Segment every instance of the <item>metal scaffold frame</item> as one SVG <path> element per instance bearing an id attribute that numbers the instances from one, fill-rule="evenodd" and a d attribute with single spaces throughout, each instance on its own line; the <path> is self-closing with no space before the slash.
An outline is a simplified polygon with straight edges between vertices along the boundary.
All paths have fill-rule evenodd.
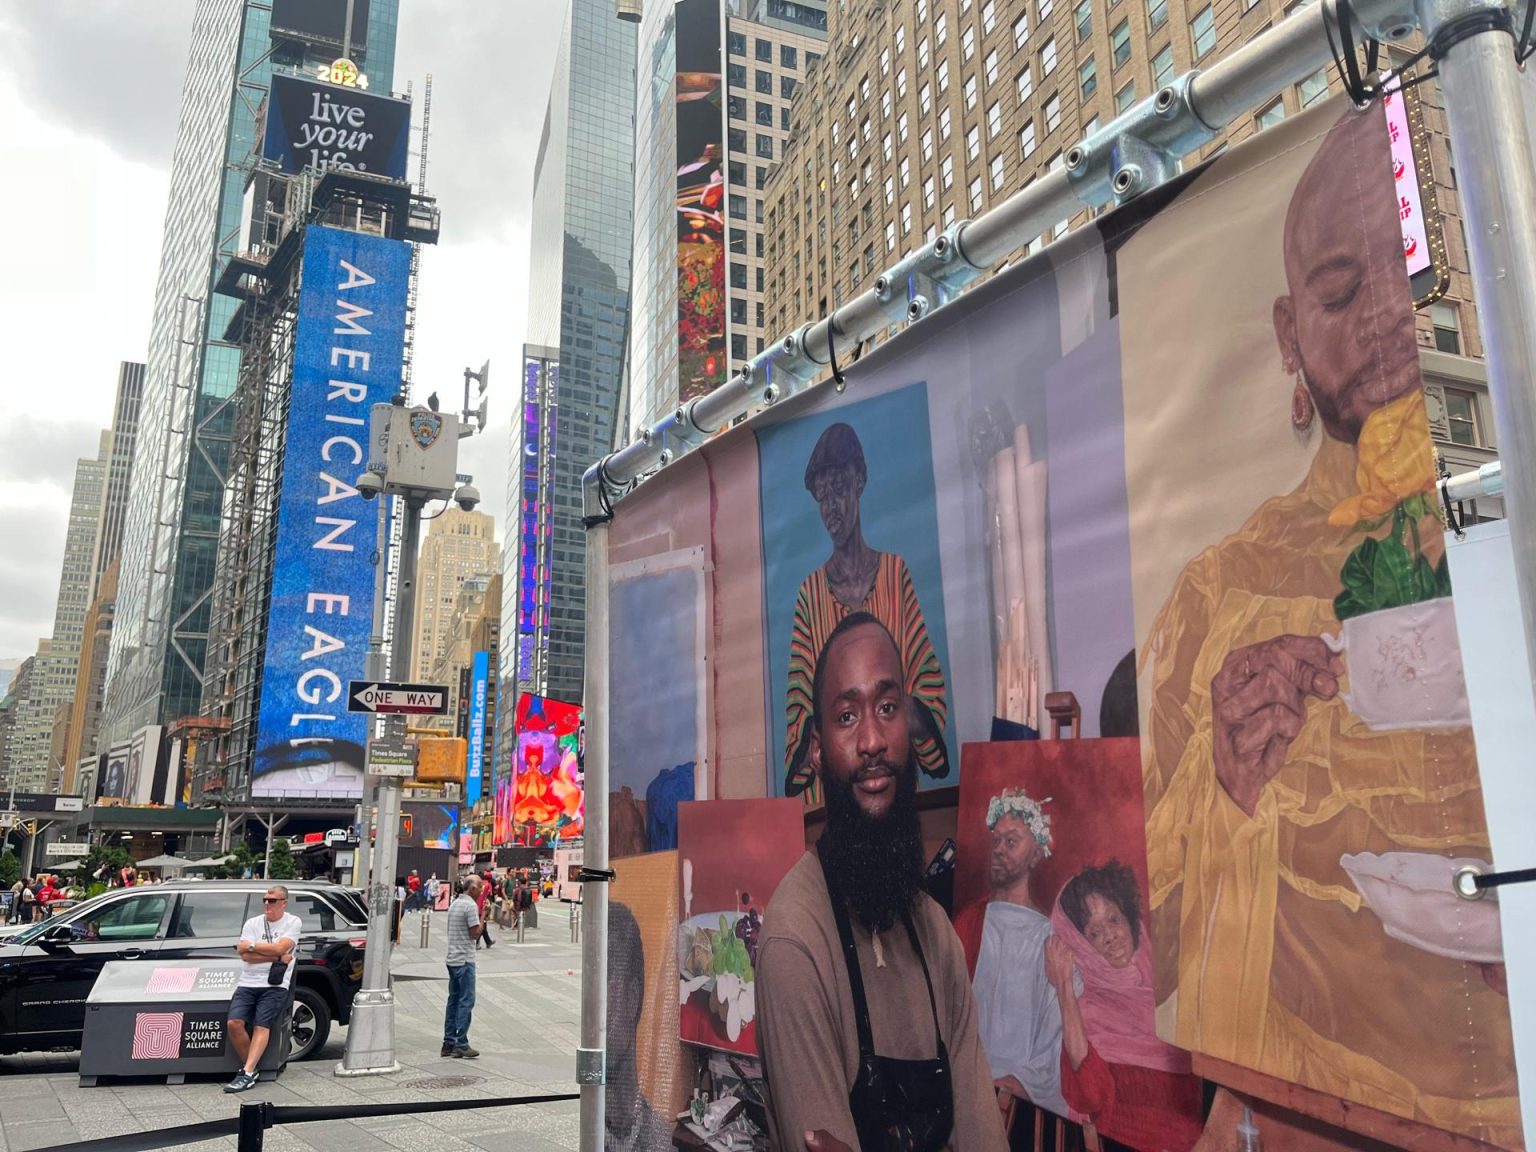
<path id="1" fill-rule="evenodd" d="M 586 472 L 583 485 L 587 530 L 586 734 L 586 868 L 590 874 L 608 869 L 608 536 L 613 504 L 644 476 L 670 463 L 750 411 L 805 391 L 834 358 L 833 344 L 846 351 L 903 323 L 919 321 L 1057 222 L 1080 210 L 1128 201 L 1176 176 L 1179 158 L 1195 151 L 1233 121 L 1336 59 L 1333 43 L 1354 54 L 1353 30 L 1369 41 L 1400 41 L 1421 30 L 1436 63 L 1458 175 L 1494 411 L 1528 658 L 1536 679 L 1536 216 L 1536 169 L 1524 123 L 1515 32 L 1521 25 L 1502 0 L 1355 0 L 1341 22 L 1339 0 L 1308 6 L 1207 69 L 1182 75 L 1065 153 L 1065 163 L 977 219 L 957 223 L 928 245 L 890 268 L 856 299 L 768 346 L 724 385 L 691 401 Z M 587 884 L 578 1080 L 582 1090 L 580 1131 L 582 1152 L 599 1152 L 604 1143 L 607 947 L 607 884 Z"/>

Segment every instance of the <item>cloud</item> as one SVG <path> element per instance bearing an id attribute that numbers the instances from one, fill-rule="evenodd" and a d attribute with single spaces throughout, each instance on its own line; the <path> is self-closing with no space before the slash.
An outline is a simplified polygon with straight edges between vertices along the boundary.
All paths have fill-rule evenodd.
<path id="1" fill-rule="evenodd" d="M 466 6 L 462 0 L 406 0 L 401 5 L 394 87 L 401 92 L 413 80 L 419 109 L 426 73 L 434 75 L 427 187 L 443 209 L 445 239 L 468 241 L 487 239 L 527 225 L 535 163 L 565 4 L 522 0 Z"/>
<path id="2" fill-rule="evenodd" d="M 67 3 L 17 3 L 0 5 L 0 40 L 5 46 L 0 68 L 12 75 L 35 115 L 100 139 L 125 159 L 168 168 L 177 128 L 181 90 L 190 45 L 194 0 L 71 0 Z"/>
<path id="3" fill-rule="evenodd" d="M 73 488 L 77 458 L 96 458 L 101 429 L 111 418 L 101 423 L 84 420 L 58 422 L 42 420 L 25 413 L 12 415 L 0 424 L 0 483 L 10 482 L 44 485 L 58 489 L 67 503 Z M 6 532 L 12 539 L 25 538 L 16 536 L 12 518 L 16 509 L 8 508 L 5 513 Z"/>
<path id="4" fill-rule="evenodd" d="M 38 639 L 51 633 L 63 553 L 68 504 L 66 498 L 62 512 L 55 501 L 37 500 L 12 509 L 6 516 L 6 535 L 14 541 L 25 541 L 25 547 L 0 548 L 0 603 L 6 606 L 0 617 L 0 657 L 26 656 L 35 652 Z M 14 485 L 0 485 L 8 501 L 19 495 Z"/>

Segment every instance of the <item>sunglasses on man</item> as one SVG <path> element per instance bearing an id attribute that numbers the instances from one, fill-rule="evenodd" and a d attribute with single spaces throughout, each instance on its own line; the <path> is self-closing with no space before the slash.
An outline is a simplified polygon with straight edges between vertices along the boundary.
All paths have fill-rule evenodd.
<path id="1" fill-rule="evenodd" d="M 284 898 L 264 897 L 262 902 L 265 904 L 274 904 L 286 902 Z"/>

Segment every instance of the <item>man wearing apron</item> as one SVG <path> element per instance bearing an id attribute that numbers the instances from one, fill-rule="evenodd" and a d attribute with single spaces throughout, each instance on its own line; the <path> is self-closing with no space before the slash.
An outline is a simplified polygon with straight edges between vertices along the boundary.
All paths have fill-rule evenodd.
<path id="1" fill-rule="evenodd" d="M 887 628 L 868 613 L 853 613 L 840 622 L 818 655 L 812 688 L 813 715 L 809 763 L 824 785 L 828 822 L 817 848 L 806 853 L 780 884 L 765 915 L 756 973 L 758 1033 L 768 1090 L 770 1135 L 776 1152 L 838 1152 L 842 1147 L 870 1152 L 1005 1152 L 1007 1144 L 984 1050 L 962 945 L 942 910 L 921 890 L 924 859 L 916 796 L 916 762 L 901 657 Z"/>

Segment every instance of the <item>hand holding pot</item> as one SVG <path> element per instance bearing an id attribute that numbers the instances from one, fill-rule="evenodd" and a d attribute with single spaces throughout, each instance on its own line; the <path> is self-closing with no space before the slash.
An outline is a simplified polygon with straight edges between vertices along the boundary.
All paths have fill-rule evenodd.
<path id="1" fill-rule="evenodd" d="M 1228 655 L 1212 682 L 1213 758 L 1217 781 L 1241 810 L 1252 817 L 1265 785 L 1284 767 L 1290 746 L 1304 723 L 1308 697 L 1331 701 L 1338 693 L 1343 664 L 1318 637 L 1286 635 L 1234 650 Z"/>

